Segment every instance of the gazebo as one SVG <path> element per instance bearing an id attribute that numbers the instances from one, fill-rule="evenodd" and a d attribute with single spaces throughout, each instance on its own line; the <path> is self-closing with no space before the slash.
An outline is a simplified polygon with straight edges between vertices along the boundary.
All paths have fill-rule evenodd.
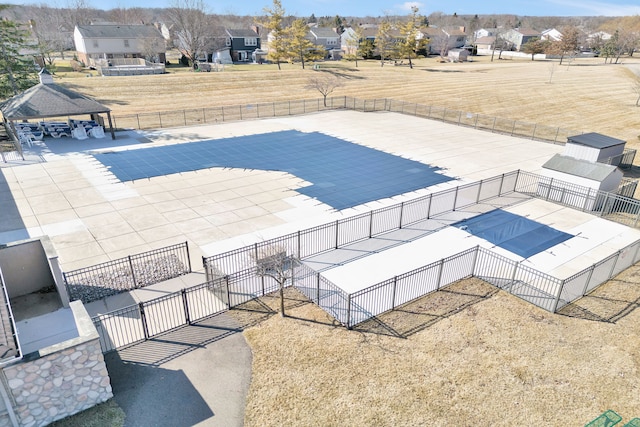
<path id="1" fill-rule="evenodd" d="M 109 108 L 90 98 L 54 83 L 52 75 L 44 68 L 39 73 L 40 83 L 0 104 L 0 111 L 3 116 L 5 125 L 11 121 L 11 128 L 15 130 L 14 122 L 57 117 L 88 115 L 93 119 L 103 113 L 107 114 L 109 129 L 112 139 L 116 139 Z"/>

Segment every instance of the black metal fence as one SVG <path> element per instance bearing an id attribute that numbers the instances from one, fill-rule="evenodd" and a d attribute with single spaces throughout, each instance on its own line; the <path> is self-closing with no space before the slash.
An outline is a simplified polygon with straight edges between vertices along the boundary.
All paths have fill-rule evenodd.
<path id="1" fill-rule="evenodd" d="M 63 273 L 65 284 L 71 300 L 81 300 L 86 303 L 119 293 L 143 287 L 186 274 L 192 272 L 189 252 L 188 241 L 154 250 L 129 256 L 100 264 Z"/>
<path id="2" fill-rule="evenodd" d="M 340 248 L 352 243 L 371 238 L 375 236 L 405 227 L 427 219 L 490 199 L 514 192 L 520 171 L 514 171 L 487 179 L 434 193 L 408 201 L 300 231 L 213 256 L 203 258 L 203 264 L 208 280 L 218 277 L 240 272 L 253 268 L 255 261 L 266 248 L 279 246 L 299 259 L 304 259 L 317 254 Z"/>
<path id="3" fill-rule="evenodd" d="M 635 200 L 520 171 L 516 171 L 485 180 L 460 186 L 402 203 L 308 229 L 203 259 L 207 280 L 204 284 L 93 318 L 100 335 L 102 348 L 105 352 L 148 339 L 207 317 L 277 290 L 280 284 L 273 278 L 257 274 L 256 263 L 263 257 L 273 253 L 273 248 L 302 260 L 310 257 L 413 225 L 432 217 L 500 197 L 517 200 L 516 194 L 524 194 L 567 206 L 630 225 L 637 225 L 640 218 L 640 202 Z M 478 277 L 495 286 L 551 312 L 555 312 L 571 302 L 583 296 L 640 260 L 640 239 L 568 278 L 560 279 L 481 247 L 474 247 L 352 293 L 348 293 L 302 262 L 293 266 L 285 286 L 293 286 L 348 328 L 468 277 Z M 98 266 L 65 274 L 65 280 L 103 275 L 108 278 L 129 262 L 129 257 L 103 266 Z M 188 259 L 187 243 L 170 248 L 174 251 L 184 248 L 184 255 Z M 155 260 L 164 251 L 142 254 Z M 137 281 L 130 280 L 130 286 L 136 287 Z M 131 266 L 138 258 L 131 256 Z"/>
<path id="4" fill-rule="evenodd" d="M 170 331 L 196 322 L 227 310 L 230 306 L 225 301 L 228 296 L 228 289 L 223 280 L 203 283 L 180 291 L 104 314 L 91 318 L 100 336 L 101 349 L 104 353 L 147 340 Z"/>
<path id="5" fill-rule="evenodd" d="M 635 227 L 640 219 L 640 201 L 595 190 L 521 171 L 507 174 L 431 194 L 417 199 L 297 232 L 203 259 L 203 263 L 208 280 L 224 277 L 232 306 L 277 289 L 275 282 L 265 283 L 265 279 L 255 275 L 255 262 L 266 248 L 275 247 L 303 260 L 317 254 L 341 248 L 350 244 L 399 229 L 454 210 L 513 193 L 520 193 L 584 211 Z M 351 294 L 346 292 L 306 265 L 298 266 L 290 283 L 343 324 L 349 327 L 466 277 L 476 276 L 546 310 L 553 312 L 587 293 L 639 260 L 640 241 L 638 241 L 568 279 L 562 280 L 479 247 L 457 254 Z"/>
<path id="6" fill-rule="evenodd" d="M 492 132 L 556 143 L 565 143 L 568 137 L 582 132 L 561 128 L 496 117 L 433 106 L 390 99 L 363 99 L 346 97 L 328 97 L 325 104 L 323 98 L 216 107 L 133 114 L 113 117 L 115 127 L 123 129 L 155 129 L 206 124 L 212 124 L 233 121 L 289 116 L 330 110 L 345 109 L 366 112 L 386 111 L 399 113 Z"/>

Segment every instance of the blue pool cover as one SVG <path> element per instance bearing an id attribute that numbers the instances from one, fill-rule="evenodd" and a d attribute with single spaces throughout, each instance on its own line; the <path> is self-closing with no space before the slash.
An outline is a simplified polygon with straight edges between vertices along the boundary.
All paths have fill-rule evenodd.
<path id="1" fill-rule="evenodd" d="M 451 225 L 460 228 L 495 245 L 526 258 L 536 254 L 567 240 L 575 236 L 560 231 L 548 226 L 509 212 L 498 209 Z"/>
<path id="2" fill-rule="evenodd" d="M 121 181 L 127 181 L 216 167 L 251 169 L 287 172 L 313 184 L 296 190 L 338 210 L 420 189 L 454 179 L 438 172 L 439 168 L 345 141 L 319 132 L 307 133 L 290 130 L 270 133 L 131 150 L 125 151 L 94 154 L 95 158 L 103 164 Z"/>

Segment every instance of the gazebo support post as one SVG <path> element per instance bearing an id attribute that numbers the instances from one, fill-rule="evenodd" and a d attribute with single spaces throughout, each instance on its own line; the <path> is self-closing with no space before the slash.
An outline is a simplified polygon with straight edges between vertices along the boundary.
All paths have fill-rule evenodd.
<path id="1" fill-rule="evenodd" d="M 107 115 L 108 119 L 110 132 L 111 134 L 112 140 L 116 140 L 115 135 L 113 127 L 112 120 L 111 116 L 110 111 L 107 111 Z"/>

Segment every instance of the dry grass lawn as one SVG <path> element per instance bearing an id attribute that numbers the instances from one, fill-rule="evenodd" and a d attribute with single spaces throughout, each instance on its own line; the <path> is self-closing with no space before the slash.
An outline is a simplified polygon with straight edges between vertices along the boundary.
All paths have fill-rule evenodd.
<path id="1" fill-rule="evenodd" d="M 624 58 L 622 65 L 605 65 L 602 58 L 578 58 L 569 65 L 559 66 L 557 61 L 505 60 L 490 62 L 488 57 L 479 57 L 468 63 L 440 63 L 432 58 L 418 60 L 415 67 L 385 65 L 381 68 L 378 61 L 359 61 L 358 66 L 350 62 L 322 63 L 320 72 L 331 72 L 343 77 L 345 85 L 336 90 L 335 96 L 351 96 L 365 99 L 388 98 L 540 124 L 582 132 L 599 132 L 626 140 L 635 145 L 640 144 L 640 108 L 635 106 L 636 95 L 632 86 L 634 76 L 629 67 L 640 67 L 640 58 Z M 310 69 L 301 70 L 300 65 L 283 65 L 283 71 L 278 71 L 275 65 L 245 65 L 228 67 L 222 72 L 203 73 L 173 70 L 166 75 L 107 78 L 87 78 L 85 73 L 60 73 L 66 76 L 56 81 L 93 97 L 112 108 L 114 116 L 135 113 L 277 101 L 320 97 L 319 92 L 306 88 L 309 76 L 318 72 Z"/>
<path id="2" fill-rule="evenodd" d="M 627 420 L 640 414 L 640 341 L 638 337 L 640 288 L 637 284 L 640 270 L 634 267 L 560 314 L 551 314 L 476 279 L 464 280 L 350 331 L 336 325 L 332 318 L 295 291 L 289 291 L 286 312 L 292 317 L 265 316 L 265 306 L 277 310 L 278 297 L 267 297 L 230 312 L 246 324 L 253 315 L 260 323 L 243 332 L 253 351 L 253 375 L 245 417 L 246 426 L 522 426 L 581 426 L 611 407 Z"/>
<path id="3" fill-rule="evenodd" d="M 336 325 L 329 316 L 295 292 L 288 292 L 288 311 L 293 317 L 269 316 L 268 306 L 277 307 L 277 299 L 268 297 L 231 312 L 246 324 L 254 315 L 258 323 L 243 333 L 253 350 L 253 375 L 245 418 L 246 426 L 581 426 L 606 409 L 614 409 L 627 420 L 640 414 L 640 269 L 637 265 L 559 314 L 550 314 L 475 279 L 466 280 L 350 331 Z M 604 65 L 602 59 L 580 59 L 567 66 L 556 66 L 549 84 L 551 62 L 505 60 L 491 63 L 485 58 L 472 63 L 441 64 L 432 59 L 419 61 L 415 68 L 387 66 L 380 68 L 378 63 L 334 64 L 324 69 L 344 76 L 345 85 L 334 94 L 371 99 L 385 97 L 583 131 L 598 131 L 639 145 L 640 108 L 634 106 L 633 76 L 627 65 Z M 228 105 L 317 97 L 317 93 L 304 88 L 311 71 L 288 66 L 281 72 L 273 66 L 257 66 L 233 67 L 218 73 L 174 73 L 162 76 L 119 78 L 64 78 L 60 81 L 109 105 L 115 115 L 162 110 Z M 625 64 L 640 63 L 637 59 L 625 59 Z"/>

